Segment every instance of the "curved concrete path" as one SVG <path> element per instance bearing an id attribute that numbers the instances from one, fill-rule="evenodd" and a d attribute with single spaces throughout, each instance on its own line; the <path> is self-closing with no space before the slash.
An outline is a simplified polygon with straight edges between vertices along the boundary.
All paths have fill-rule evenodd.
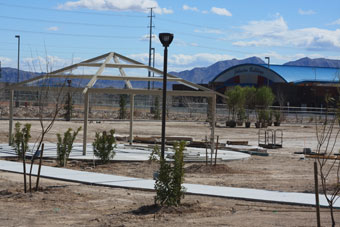
<path id="1" fill-rule="evenodd" d="M 242 199 L 256 201 L 282 203 L 300 205 L 315 205 L 315 195 L 308 193 L 302 193 L 284 192 L 263 190 L 242 188 L 225 187 L 194 184 L 183 184 L 186 189 L 186 193 L 200 195 L 214 196 L 237 199 Z M 106 174 L 89 172 L 73 170 L 62 168 L 51 167 L 43 166 L 41 170 L 41 177 L 67 181 L 77 182 L 87 184 L 135 189 L 154 190 L 154 180 L 148 179 L 143 179 Z M 0 170 L 18 173 L 22 173 L 22 163 L 6 161 L 0 160 Z M 328 206 L 324 196 L 320 194 L 320 206 Z M 340 208 L 340 200 L 338 200 L 334 207 Z M 37 173 L 37 165 L 34 165 L 33 169 L 33 173 Z"/>

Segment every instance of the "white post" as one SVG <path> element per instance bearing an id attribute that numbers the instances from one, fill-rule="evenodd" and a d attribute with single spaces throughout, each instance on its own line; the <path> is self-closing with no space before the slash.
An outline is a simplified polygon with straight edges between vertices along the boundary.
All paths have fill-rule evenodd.
<path id="1" fill-rule="evenodd" d="M 130 135 L 129 144 L 132 145 L 133 141 L 133 126 L 134 110 L 134 94 L 131 94 L 130 97 Z"/>
<path id="2" fill-rule="evenodd" d="M 12 141 L 12 137 L 13 125 L 13 108 L 14 94 L 14 90 L 10 90 L 10 94 L 9 113 L 10 117 L 9 115 L 9 140 L 8 144 L 11 145 Z"/>
<path id="3" fill-rule="evenodd" d="M 85 96 L 84 103 L 84 123 L 83 140 L 83 154 L 85 157 L 86 153 L 87 139 L 87 131 L 88 121 L 89 105 L 89 95 L 88 90 L 87 90 L 84 96 Z"/>
<path id="4" fill-rule="evenodd" d="M 212 104 L 211 109 L 211 138 L 212 136 L 211 141 L 211 152 L 214 152 L 215 145 L 214 140 L 215 131 L 216 117 L 216 96 L 215 94 L 210 98 L 212 99 L 211 106 Z"/>

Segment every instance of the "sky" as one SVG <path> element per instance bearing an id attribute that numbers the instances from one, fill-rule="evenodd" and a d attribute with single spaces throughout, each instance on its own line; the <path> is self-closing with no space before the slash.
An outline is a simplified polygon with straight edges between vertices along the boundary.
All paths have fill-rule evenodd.
<path id="1" fill-rule="evenodd" d="M 195 67 L 205 67 L 222 60 L 239 59 L 255 56 L 260 57 L 266 62 L 265 57 L 270 57 L 270 64 L 281 64 L 304 57 L 319 58 L 340 59 L 340 5 L 338 0 L 287 0 L 283 1 L 263 0 L 213 0 L 186 0 L 180 1 L 162 0 L 12 0 L 0 0 L 0 60 L 3 67 L 17 67 L 18 47 L 18 39 L 14 37 L 20 34 L 20 69 L 37 72 L 49 70 L 53 70 L 109 52 L 115 52 L 132 58 L 148 65 L 149 44 L 150 8 L 153 8 L 153 33 L 152 46 L 155 50 L 155 67 L 162 69 L 163 65 L 163 48 L 158 39 L 158 34 L 162 32 L 169 32 L 174 34 L 174 40 L 168 49 L 169 53 L 169 60 L 168 71 L 178 71 L 189 70 Z"/>

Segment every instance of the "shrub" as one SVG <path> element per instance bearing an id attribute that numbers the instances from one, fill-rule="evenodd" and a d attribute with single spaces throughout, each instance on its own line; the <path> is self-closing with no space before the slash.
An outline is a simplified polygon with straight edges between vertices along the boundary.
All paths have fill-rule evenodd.
<path id="1" fill-rule="evenodd" d="M 73 143 L 77 135 L 81 129 L 81 127 L 78 128 L 78 129 L 71 134 L 72 130 L 70 127 L 64 134 L 64 136 L 62 139 L 61 136 L 58 132 L 57 137 L 57 141 L 58 139 L 57 146 L 57 161 L 59 166 L 65 166 L 67 165 L 67 161 L 71 152 L 73 147 Z"/>
<path id="2" fill-rule="evenodd" d="M 96 133 L 95 135 L 95 139 L 92 145 L 93 145 L 93 151 L 95 156 L 99 158 L 102 162 L 103 163 L 107 163 L 109 160 L 113 158 L 115 154 L 114 149 L 115 147 L 116 149 L 116 140 L 114 136 L 115 130 L 110 130 L 109 135 L 105 130 L 101 133 Z"/>
<path id="3" fill-rule="evenodd" d="M 125 119 L 127 114 L 126 107 L 127 102 L 126 99 L 126 95 L 120 95 L 119 104 L 120 109 L 119 110 L 119 119 Z"/>
<path id="4" fill-rule="evenodd" d="M 266 109 L 271 105 L 272 105 L 275 99 L 275 96 L 272 91 L 271 88 L 267 87 L 260 87 L 262 88 L 258 88 L 255 95 L 255 102 L 258 107 L 263 107 L 261 108 Z"/>
<path id="5" fill-rule="evenodd" d="M 159 96 L 156 96 L 155 99 L 153 111 L 153 117 L 155 120 L 159 120 L 161 118 L 160 116 L 161 114 L 160 109 Z"/>
<path id="6" fill-rule="evenodd" d="M 154 146 L 154 147 L 151 153 L 150 152 L 149 160 L 150 162 L 154 161 L 158 161 L 161 154 L 160 153 L 160 149 L 158 145 Z"/>
<path id="7" fill-rule="evenodd" d="M 185 143 L 184 141 L 174 144 L 174 148 L 175 152 L 173 165 L 165 161 L 165 159 L 161 159 L 160 164 L 160 169 L 158 178 L 155 183 L 156 196 L 155 197 L 155 203 L 159 203 L 160 205 L 173 206 L 177 206 L 180 204 L 181 200 L 184 196 L 185 189 L 182 185 L 184 178 L 184 171 L 183 167 L 184 165 L 183 156 L 183 152 L 185 148 Z"/>
<path id="8" fill-rule="evenodd" d="M 25 124 L 23 128 L 21 130 L 21 125 L 18 121 L 15 125 L 15 132 L 13 136 L 12 146 L 13 146 L 15 151 L 18 156 L 19 159 L 24 155 L 28 149 L 28 142 L 31 137 L 30 131 L 31 129 L 31 124 Z"/>

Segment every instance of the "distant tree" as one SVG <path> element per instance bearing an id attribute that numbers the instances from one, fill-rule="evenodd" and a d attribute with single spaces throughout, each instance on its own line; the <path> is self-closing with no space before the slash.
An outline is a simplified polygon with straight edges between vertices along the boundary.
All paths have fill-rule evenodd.
<path id="1" fill-rule="evenodd" d="M 126 95 L 120 95 L 119 98 L 119 108 L 120 106 L 119 113 L 119 119 L 125 119 L 126 117 L 126 112 L 127 114 L 126 107 L 127 102 L 126 99 L 127 99 Z"/>

